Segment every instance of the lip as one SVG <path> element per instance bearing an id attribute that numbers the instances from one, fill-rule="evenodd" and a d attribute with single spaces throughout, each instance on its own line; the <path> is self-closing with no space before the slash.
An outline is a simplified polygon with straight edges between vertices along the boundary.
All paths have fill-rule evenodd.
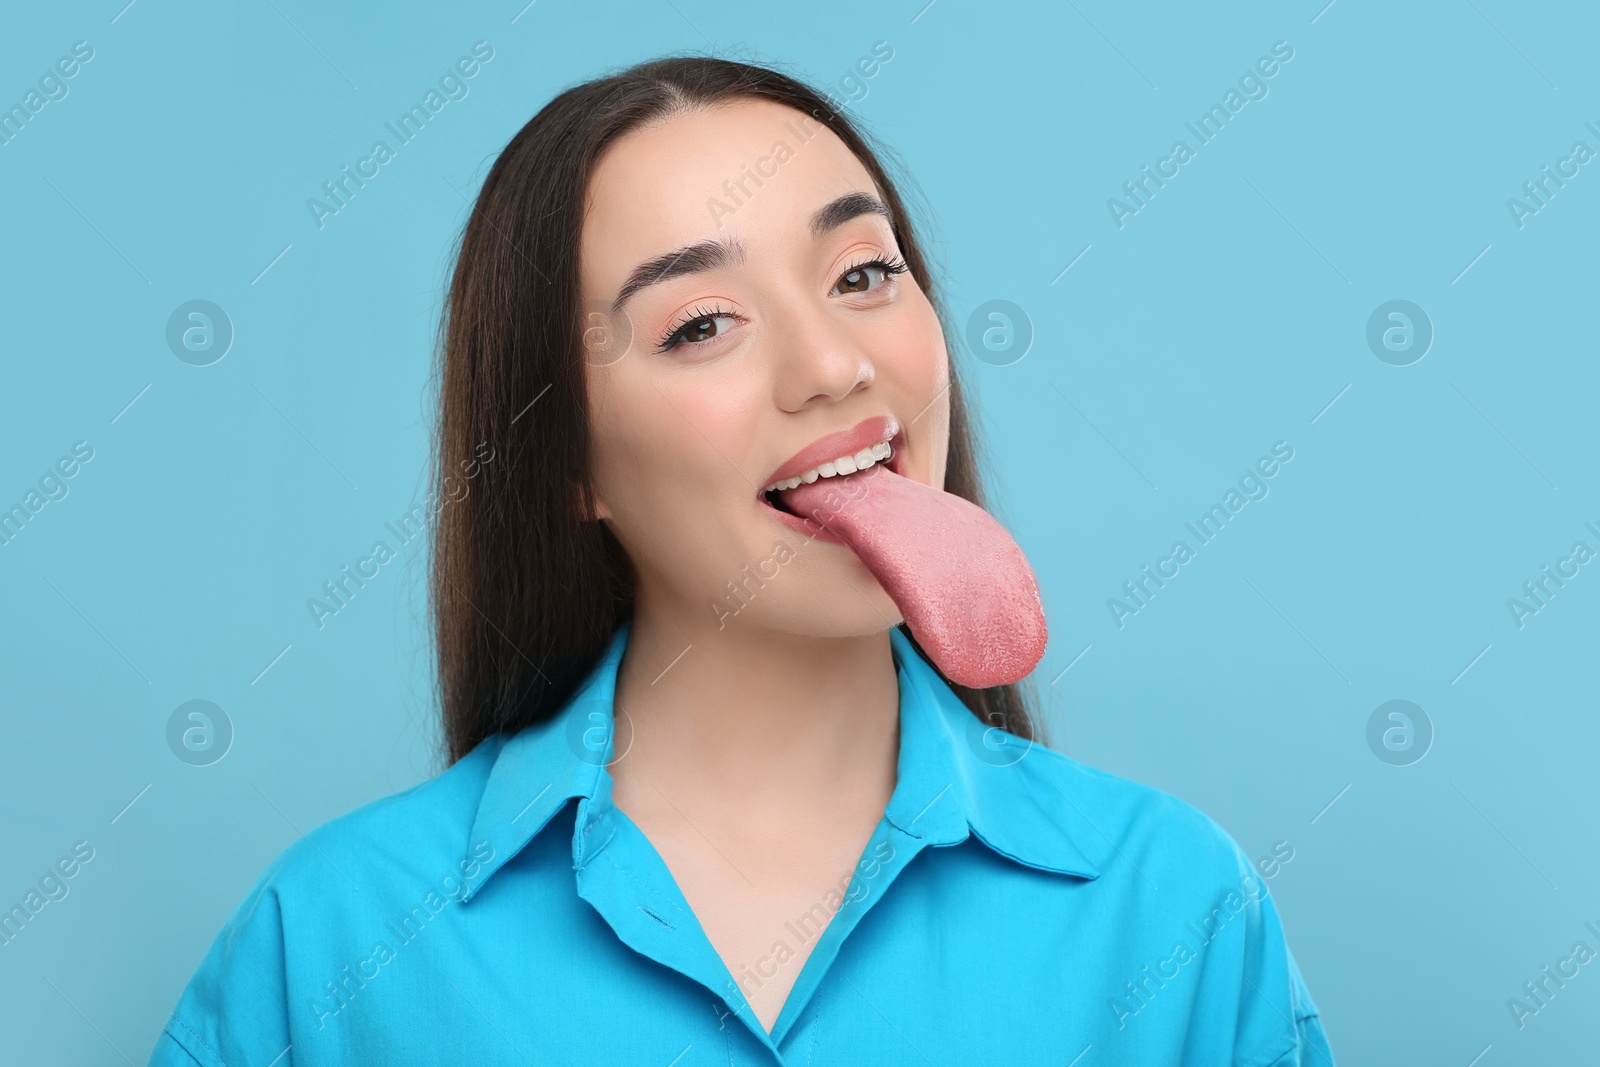
<path id="1" fill-rule="evenodd" d="M 880 415 L 865 419 L 850 429 L 825 435 L 808 445 L 768 475 L 760 484 L 765 486 L 794 477 L 823 463 L 847 454 L 854 454 L 879 443 L 896 442 L 902 435 L 900 424 L 892 415 Z M 894 470 L 900 455 L 900 447 L 895 447 L 890 469 Z"/>
<path id="2" fill-rule="evenodd" d="M 886 415 L 866 419 L 849 430 L 833 433 L 818 439 L 775 470 L 762 484 L 769 485 L 778 480 L 789 478 L 847 453 L 852 454 L 884 440 L 891 444 L 892 455 L 885 465 L 892 473 L 904 475 L 904 430 L 893 416 Z M 772 506 L 763 491 L 757 490 L 757 501 L 776 521 L 808 539 L 848 547 L 846 542 L 830 530 L 812 519 L 795 516 Z"/>

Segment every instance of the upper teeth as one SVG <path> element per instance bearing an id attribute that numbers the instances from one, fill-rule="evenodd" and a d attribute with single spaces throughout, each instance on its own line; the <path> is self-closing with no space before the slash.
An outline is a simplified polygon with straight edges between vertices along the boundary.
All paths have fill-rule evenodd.
<path id="1" fill-rule="evenodd" d="M 764 492 L 793 488 L 804 482 L 810 484 L 819 478 L 826 478 L 853 473 L 872 466 L 879 461 L 887 460 L 892 454 L 892 448 L 886 441 L 863 449 L 852 455 L 845 455 L 817 466 L 786 480 L 773 483 L 765 487 Z"/>

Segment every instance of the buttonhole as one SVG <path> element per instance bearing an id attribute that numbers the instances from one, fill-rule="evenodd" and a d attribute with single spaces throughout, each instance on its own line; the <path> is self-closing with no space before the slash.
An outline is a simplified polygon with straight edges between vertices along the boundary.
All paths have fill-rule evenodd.
<path id="1" fill-rule="evenodd" d="M 674 924 L 641 903 L 637 906 L 639 910 L 651 918 L 657 921 L 670 930 L 675 930 Z"/>

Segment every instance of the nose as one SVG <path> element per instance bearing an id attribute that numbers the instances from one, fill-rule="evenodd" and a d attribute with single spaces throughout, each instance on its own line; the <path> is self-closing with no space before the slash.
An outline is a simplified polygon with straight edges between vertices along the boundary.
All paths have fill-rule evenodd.
<path id="1" fill-rule="evenodd" d="M 774 322 L 774 335 L 782 339 L 777 343 L 774 389 L 777 406 L 787 412 L 799 412 L 810 406 L 839 401 L 872 383 L 876 373 L 872 359 L 838 317 L 841 312 L 828 308 L 790 308 Z"/>

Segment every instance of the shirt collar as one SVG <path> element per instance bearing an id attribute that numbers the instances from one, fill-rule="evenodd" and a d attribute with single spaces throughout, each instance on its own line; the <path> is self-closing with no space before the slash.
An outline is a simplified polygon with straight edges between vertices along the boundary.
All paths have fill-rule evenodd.
<path id="1" fill-rule="evenodd" d="M 884 815 L 900 829 L 935 844 L 956 843 L 971 833 L 996 854 L 1026 866 L 1092 880 L 1099 876 L 1099 867 L 1067 827 L 1081 822 L 1068 816 L 1071 801 L 1056 788 L 1046 763 L 1065 757 L 985 723 L 967 707 L 931 665 L 918 652 L 898 626 L 889 630 L 900 684 L 901 747 L 897 766 L 898 780 Z"/>
<path id="2" fill-rule="evenodd" d="M 890 634 L 900 693 L 900 749 L 897 760 L 898 780 L 884 815 L 898 829 L 931 845 L 956 844 L 972 834 L 999 856 L 1032 868 L 1090 879 L 1099 877 L 1098 867 L 1066 827 L 1074 823 L 1063 809 L 1071 805 L 1039 765 L 1059 756 L 984 723 L 972 713 L 896 626 Z M 573 797 L 609 804 L 611 780 L 606 765 L 613 760 L 613 713 L 616 678 L 632 625 L 626 621 L 617 630 L 603 655 L 563 708 L 552 719 L 483 742 L 499 745 L 478 805 L 469 842 L 489 842 L 493 856 L 469 882 L 463 900 L 470 899 L 495 871 L 519 852 Z M 581 830 L 574 829 L 574 866 L 581 865 L 585 844 Z"/>

